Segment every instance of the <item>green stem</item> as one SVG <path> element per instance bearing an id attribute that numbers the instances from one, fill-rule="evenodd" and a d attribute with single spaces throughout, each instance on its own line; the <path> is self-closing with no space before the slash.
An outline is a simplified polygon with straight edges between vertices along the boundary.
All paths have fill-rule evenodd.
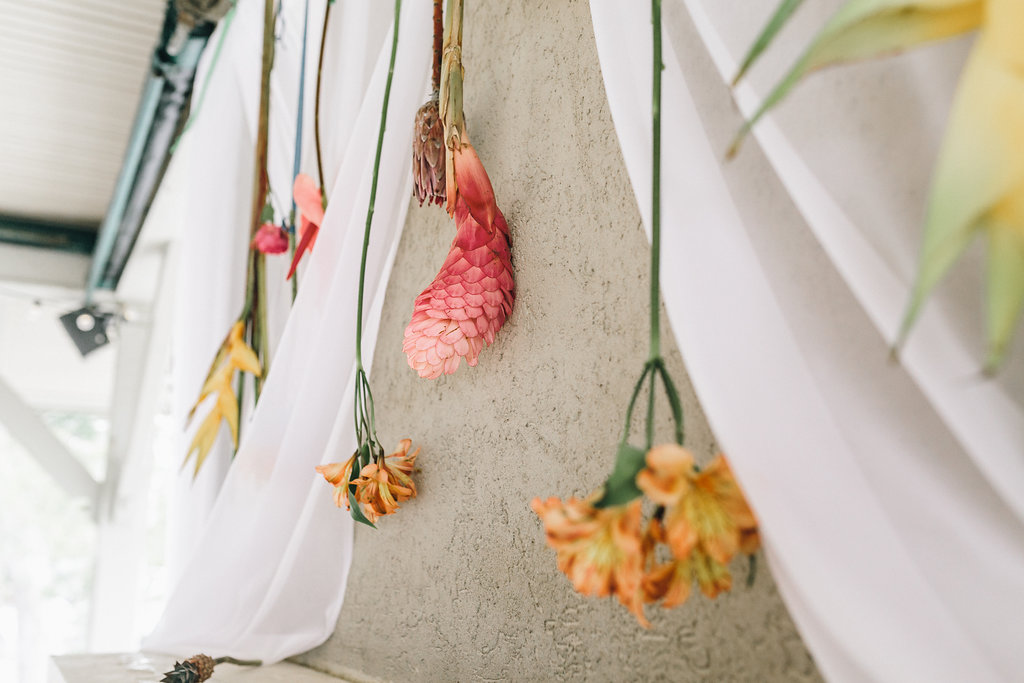
<path id="1" fill-rule="evenodd" d="M 267 191 L 269 183 L 266 171 L 269 121 L 270 95 L 270 76 L 274 59 L 274 0 L 265 0 L 264 17 L 264 26 L 259 114 L 255 158 L 255 174 L 254 178 L 250 237 L 254 237 L 260 226 L 262 210 L 266 202 Z"/>
<path id="2" fill-rule="evenodd" d="M 661 123 L 660 117 L 662 61 L 661 28 L 661 0 L 652 0 L 653 53 L 652 150 L 652 209 L 651 220 L 652 236 L 651 259 L 650 308 L 650 333 L 649 360 L 659 359 L 661 355 L 660 346 L 660 313 L 659 302 L 660 280 L 660 180 Z"/>
<path id="3" fill-rule="evenodd" d="M 243 309 L 238 320 L 248 320 L 253 309 L 255 294 L 255 267 L 254 269 L 256 254 L 258 253 L 256 249 L 250 247 L 249 259 L 247 264 L 246 279 L 246 297 L 243 305 Z"/>
<path id="4" fill-rule="evenodd" d="M 621 442 L 625 443 L 628 441 L 633 412 L 644 381 L 648 374 L 652 372 L 653 366 L 651 363 L 645 363 L 643 372 L 637 382 L 628 405 L 623 433 Z"/>
<path id="5" fill-rule="evenodd" d="M 260 227 L 262 214 L 266 201 L 269 185 L 269 179 L 266 171 L 269 130 L 270 90 L 270 79 L 274 58 L 274 0 L 265 0 L 264 13 L 260 99 L 257 137 L 255 150 L 253 192 L 250 237 L 254 236 Z M 259 271 L 260 264 L 265 262 L 261 253 L 250 247 L 250 258 L 248 263 L 246 300 L 241 318 L 249 320 L 252 334 L 249 342 L 255 342 L 261 330 L 260 309 L 265 306 L 265 295 L 261 296 L 258 290 L 265 277 L 261 277 Z M 258 401 L 261 384 L 261 378 L 255 378 L 255 396 Z"/>
<path id="6" fill-rule="evenodd" d="M 439 92 L 439 111 L 444 127 L 445 145 L 451 148 L 457 138 L 461 139 L 465 126 L 463 107 L 463 72 L 461 67 L 462 27 L 464 8 L 463 0 L 448 0 L 444 18 L 445 25 L 442 58 L 442 71 Z"/>
<path id="7" fill-rule="evenodd" d="M 652 372 L 649 385 L 649 394 L 648 407 L 646 419 L 646 442 L 645 450 L 649 451 L 653 447 L 654 427 L 654 416 L 656 388 L 656 372 Z"/>
<path id="8" fill-rule="evenodd" d="M 322 196 L 326 198 L 326 192 L 324 188 L 324 175 L 322 161 L 319 120 L 322 76 L 326 39 L 331 8 L 333 3 L 329 0 L 326 5 L 318 61 L 314 108 L 314 134 L 317 168 Z"/>
<path id="9" fill-rule="evenodd" d="M 296 270 L 292 277 L 291 284 L 291 298 L 293 304 L 297 296 L 299 274 Z M 289 234 L 289 263 L 294 259 L 296 244 L 296 234 L 294 231 Z M 294 229 L 295 224 L 294 216 L 293 217 L 291 223 Z"/>
<path id="10" fill-rule="evenodd" d="M 267 297 L 266 255 L 260 252 L 257 256 L 256 270 L 258 291 L 255 314 L 258 325 L 257 352 L 261 360 L 261 374 L 256 379 L 256 388 L 255 397 L 258 402 L 262 388 L 270 369 L 270 357 Z"/>
<path id="11" fill-rule="evenodd" d="M 238 446 L 241 442 L 242 432 L 244 422 L 242 418 L 243 405 L 244 401 L 245 373 L 241 371 L 237 371 L 237 397 L 238 417 L 237 440 L 234 445 L 232 453 L 232 457 L 237 454 Z"/>
<path id="12" fill-rule="evenodd" d="M 221 657 L 214 660 L 215 664 L 228 663 L 240 666 L 262 666 L 262 660 L 241 660 L 228 656 L 224 657 Z"/>
<path id="13" fill-rule="evenodd" d="M 684 430 L 684 418 L 681 401 L 674 383 L 664 365 L 662 360 L 658 367 L 658 371 L 661 377 L 670 405 L 674 422 L 676 443 L 683 445 L 685 437 Z"/>
<path id="14" fill-rule="evenodd" d="M 403 0 L 395 0 L 393 38 L 389 66 L 384 95 L 373 171 L 371 188 L 363 241 L 359 279 L 356 330 L 356 363 L 359 370 L 363 369 L 361 349 L 363 318 L 363 310 L 365 275 L 369 242 L 377 189 L 381 156 L 386 125 L 389 101 L 398 44 L 401 4 Z"/>

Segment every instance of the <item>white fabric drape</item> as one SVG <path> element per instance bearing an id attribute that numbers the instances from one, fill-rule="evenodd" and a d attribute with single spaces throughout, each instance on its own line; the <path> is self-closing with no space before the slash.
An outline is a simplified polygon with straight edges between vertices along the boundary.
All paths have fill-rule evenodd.
<path id="1" fill-rule="evenodd" d="M 834 681 L 1017 680 L 1024 669 L 1024 571 L 1024 386 L 1020 353 L 995 381 L 978 376 L 983 351 L 978 263 L 967 262 L 928 306 L 897 366 L 886 357 L 912 283 L 929 176 L 962 57 L 962 45 L 950 44 L 896 60 L 816 74 L 777 114 L 766 117 L 736 162 L 723 163 L 723 154 L 739 122 L 727 84 L 743 51 L 778 3 L 774 0 L 669 0 L 665 3 L 662 168 L 664 298 L 683 356 L 709 420 L 760 516 L 769 560 L 781 592 L 824 675 Z M 609 0 L 591 0 L 593 24 L 613 119 L 646 227 L 650 211 L 650 18 L 646 8 Z M 841 1 L 827 0 L 801 13 L 752 83 L 735 93 L 741 109 L 748 116 L 786 63 Z"/>
<path id="2" fill-rule="evenodd" d="M 223 451 L 204 467 L 194 490 L 184 483 L 183 504 L 204 511 L 178 532 L 179 567 L 166 611 L 143 647 L 184 656 L 200 651 L 273 662 L 317 646 L 331 634 L 340 610 L 351 554 L 352 522 L 345 512 L 334 507 L 329 488 L 314 471 L 315 464 L 347 458 L 355 447 L 352 408 L 357 277 L 376 141 L 391 44 L 392 4 L 371 0 L 347 0 L 334 5 L 325 60 L 321 115 L 328 208 L 316 245 L 301 276 L 298 297 L 288 315 L 290 284 L 284 283 L 287 256 L 274 258 L 269 278 L 282 284 L 271 293 L 271 321 L 280 331 L 266 384 L 230 470 Z M 263 2 L 240 0 L 206 98 L 181 148 L 192 182 L 188 199 L 189 233 L 181 236 L 179 332 L 175 347 L 176 411 L 183 416 L 202 381 L 209 360 L 241 305 L 258 95 Z M 371 361 L 384 291 L 411 194 L 410 152 L 413 117 L 428 92 L 430 3 L 407 3 L 404 9 L 367 267 L 366 300 L 369 312 L 363 338 L 364 361 Z M 277 24 L 278 44 L 273 74 L 269 165 L 273 199 L 279 214 L 289 209 L 304 0 L 287 0 Z M 307 61 L 304 171 L 316 177 L 311 130 L 315 74 L 324 1 L 311 1 Z"/>

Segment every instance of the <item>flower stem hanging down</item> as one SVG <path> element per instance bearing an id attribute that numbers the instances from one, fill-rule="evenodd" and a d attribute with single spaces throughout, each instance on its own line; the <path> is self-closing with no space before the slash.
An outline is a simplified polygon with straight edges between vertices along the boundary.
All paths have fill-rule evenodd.
<path id="1" fill-rule="evenodd" d="M 302 107 L 302 95 L 304 83 L 306 31 L 305 26 L 303 32 L 302 77 L 300 81 L 300 95 L 297 126 L 296 155 L 294 169 L 292 225 L 296 226 L 295 214 L 297 210 L 301 218 L 294 233 L 292 260 L 286 278 L 293 281 L 293 299 L 297 280 L 295 274 L 302 257 L 313 249 L 323 218 L 326 207 L 326 192 L 322 189 L 325 182 L 323 167 L 320 132 L 320 108 L 323 66 L 330 13 L 334 0 L 328 0 L 325 9 L 318 61 L 314 101 L 314 138 L 317 169 L 319 181 L 315 182 L 307 175 L 299 173 L 299 155 L 301 147 Z"/>
<path id="2" fill-rule="evenodd" d="M 393 36 L 388 75 L 386 82 L 361 254 L 355 331 L 356 367 L 354 406 L 355 429 L 358 447 L 348 462 L 323 465 L 316 468 L 335 489 L 335 502 L 339 507 L 344 503 L 355 520 L 373 526 L 379 517 L 392 514 L 399 508 L 398 503 L 408 500 L 417 494 L 411 476 L 419 450 L 408 453 L 411 443 L 408 439 L 401 441 L 395 453 L 385 456 L 376 431 L 374 402 L 368 377 L 363 365 L 361 344 L 362 340 L 364 292 L 367 259 L 390 95 L 398 42 L 401 8 L 401 0 L 395 0 Z"/>
<path id="3" fill-rule="evenodd" d="M 480 352 L 492 342 L 514 307 L 514 283 L 507 223 L 496 203 L 490 180 L 468 137 L 463 110 L 463 89 L 462 42 L 463 0 L 448 0 L 439 99 L 439 114 L 444 126 L 446 203 L 449 214 L 454 216 L 457 231 L 448 255 L 435 279 L 415 300 L 412 318 L 406 329 L 403 347 L 410 365 L 423 378 L 434 378 L 455 372 L 464 356 L 469 366 L 475 366 Z"/>
<path id="4" fill-rule="evenodd" d="M 704 470 L 698 468 L 692 455 L 682 447 L 684 437 L 681 401 L 660 351 L 660 196 L 661 8 L 660 0 L 652 0 L 653 46 L 651 268 L 648 358 L 630 398 L 613 471 L 602 488 L 584 499 L 535 498 L 531 505 L 545 526 L 549 545 L 557 551 L 558 565 L 581 594 L 602 597 L 613 595 L 647 627 L 643 604 L 659 602 L 666 608 L 676 607 L 688 599 L 694 580 L 709 598 L 732 587 L 727 565 L 738 552 L 755 553 L 759 540 L 756 520 L 722 455 L 717 456 Z M 675 443 L 654 446 L 654 415 L 656 386 L 659 379 L 667 397 L 675 426 Z M 633 413 L 646 381 L 648 389 L 644 450 L 629 444 Z M 643 494 L 657 506 L 645 525 L 642 509 Z M 671 558 L 665 563 L 658 561 L 657 544 L 667 545 Z"/>
<path id="5" fill-rule="evenodd" d="M 265 265 L 266 254 L 275 252 L 281 245 L 280 229 L 272 224 L 273 212 L 268 201 L 269 181 L 266 169 L 269 126 L 270 91 L 270 76 L 274 59 L 274 0 L 264 0 L 264 16 L 259 120 L 255 150 L 255 169 L 246 280 L 246 294 L 243 309 L 216 353 L 197 401 L 187 417 L 190 422 L 201 403 L 209 396 L 216 396 L 210 411 L 196 432 L 187 452 L 183 465 L 196 453 L 194 476 L 198 474 L 217 438 L 222 420 L 228 425 L 234 446 L 237 451 L 241 426 L 240 420 L 244 382 L 242 372 L 253 374 L 256 400 L 269 367 L 269 344 L 267 340 L 267 305 Z M 231 379 L 238 372 L 237 394 L 232 388 Z"/>

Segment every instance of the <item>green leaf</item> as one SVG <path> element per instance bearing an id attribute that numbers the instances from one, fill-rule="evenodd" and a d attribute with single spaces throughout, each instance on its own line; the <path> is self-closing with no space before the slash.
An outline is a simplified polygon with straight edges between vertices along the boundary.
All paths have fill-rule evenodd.
<path id="1" fill-rule="evenodd" d="M 348 493 L 350 509 L 350 513 L 352 517 L 356 522 L 360 522 L 373 528 L 376 528 L 373 522 L 372 522 L 365 516 L 350 489 Z"/>
<path id="2" fill-rule="evenodd" d="M 1002 360 L 1024 308 L 1024 242 L 1012 225 L 993 226 L 989 231 L 988 304 L 988 328 L 989 356 L 986 363 L 986 371 L 993 374 Z"/>
<path id="3" fill-rule="evenodd" d="M 370 448 L 368 443 L 364 443 L 357 449 L 355 462 L 354 462 L 349 474 L 349 483 L 348 481 L 349 495 L 352 496 L 355 492 L 355 481 L 360 475 L 362 468 L 369 464 L 371 459 L 370 454 Z"/>
<path id="4" fill-rule="evenodd" d="M 849 0 L 826 25 L 786 75 L 771 92 L 751 119 L 743 125 L 729 149 L 728 156 L 734 156 L 742 141 L 759 119 L 783 99 L 796 84 L 810 71 L 830 65 L 889 54 L 925 43 L 951 37 L 977 28 L 983 19 L 985 0 Z"/>
<path id="5" fill-rule="evenodd" d="M 1021 277 L 1023 240 L 1016 236 L 1024 235 L 1024 203 L 1022 189 L 1024 174 L 1020 153 L 1024 139 L 1020 122 L 1024 114 L 1024 79 L 1008 65 L 1013 56 L 976 48 L 961 77 L 931 189 L 920 260 L 911 298 L 895 344 L 896 350 L 904 343 L 927 298 L 979 234 L 989 237 L 988 290 L 988 330 L 989 352 L 985 371 L 992 373 L 1000 363 L 1018 319 L 1021 303 Z"/>
<path id="6" fill-rule="evenodd" d="M 803 0 L 782 0 L 780 5 L 747 53 L 736 76 L 731 84 L 735 86 L 743 77 L 753 64 L 770 44 L 798 7 L 802 4 Z"/>
<path id="7" fill-rule="evenodd" d="M 273 208 L 270 203 L 268 199 L 261 211 L 260 218 L 260 223 L 274 222 L 274 212 Z"/>
<path id="8" fill-rule="evenodd" d="M 627 442 L 619 443 L 615 466 L 605 485 L 602 497 L 594 506 L 598 508 L 610 507 L 625 504 L 643 495 L 635 481 L 637 475 L 645 466 L 645 451 L 634 447 Z"/>

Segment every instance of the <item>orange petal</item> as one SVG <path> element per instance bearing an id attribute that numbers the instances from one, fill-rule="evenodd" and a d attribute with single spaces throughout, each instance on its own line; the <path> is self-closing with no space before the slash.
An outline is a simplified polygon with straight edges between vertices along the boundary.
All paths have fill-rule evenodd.
<path id="1" fill-rule="evenodd" d="M 302 215 L 305 219 L 318 226 L 322 224 L 324 215 L 321 190 L 316 185 L 312 178 L 305 174 L 298 174 L 295 179 L 293 187 L 293 198 Z"/>

